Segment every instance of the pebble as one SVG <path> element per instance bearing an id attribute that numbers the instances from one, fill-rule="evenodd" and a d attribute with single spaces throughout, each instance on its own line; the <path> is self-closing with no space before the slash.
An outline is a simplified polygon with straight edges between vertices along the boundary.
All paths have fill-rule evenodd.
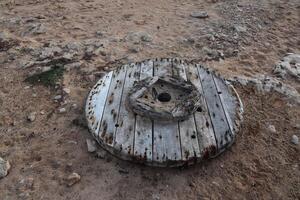
<path id="1" fill-rule="evenodd" d="M 0 157 L 0 179 L 6 176 L 7 176 L 8 173 L 11 167 L 10 163 L 9 162 L 4 160 L 4 159 Z"/>
<path id="2" fill-rule="evenodd" d="M 88 152 L 92 153 L 96 151 L 97 150 L 96 143 L 95 141 L 90 139 L 86 139 L 87 146 Z"/>
<path id="3" fill-rule="evenodd" d="M 123 39 L 126 41 L 130 41 L 134 43 L 135 44 L 137 44 L 141 42 L 141 41 L 146 42 L 151 42 L 153 39 L 151 35 L 145 32 L 131 32 L 127 34 L 127 36 Z"/>
<path id="4" fill-rule="evenodd" d="M 274 125 L 269 125 L 268 129 L 269 129 L 271 133 L 276 133 L 276 129 Z"/>
<path id="5" fill-rule="evenodd" d="M 63 88 L 63 91 L 67 94 L 71 93 L 70 92 L 70 89 L 68 88 Z"/>
<path id="6" fill-rule="evenodd" d="M 58 95 L 54 97 L 54 100 L 60 100 L 62 97 L 62 95 Z"/>
<path id="7" fill-rule="evenodd" d="M 196 11 L 191 13 L 191 17 L 196 18 L 207 18 L 208 17 L 208 13 L 205 11 Z"/>
<path id="8" fill-rule="evenodd" d="M 35 121 L 36 117 L 36 112 L 32 112 L 28 114 L 30 115 L 27 116 L 27 120 L 31 122 Z"/>
<path id="9" fill-rule="evenodd" d="M 299 140 L 298 136 L 294 135 L 293 134 L 291 141 L 294 145 L 298 145 L 299 144 Z"/>
<path id="10" fill-rule="evenodd" d="M 78 173 L 73 172 L 72 174 L 68 176 L 67 180 L 67 184 L 69 187 L 72 186 L 80 181 L 81 177 Z"/>
<path id="11" fill-rule="evenodd" d="M 66 108 L 61 108 L 57 111 L 59 111 L 59 113 L 65 113 L 66 112 Z"/>
<path id="12" fill-rule="evenodd" d="M 239 26 L 238 25 L 234 26 L 234 27 L 237 32 L 246 32 L 247 30 L 247 28 L 243 26 Z"/>
<path id="13" fill-rule="evenodd" d="M 96 153 L 96 157 L 102 159 L 104 159 L 106 155 L 106 151 L 102 149 L 99 149 Z"/>

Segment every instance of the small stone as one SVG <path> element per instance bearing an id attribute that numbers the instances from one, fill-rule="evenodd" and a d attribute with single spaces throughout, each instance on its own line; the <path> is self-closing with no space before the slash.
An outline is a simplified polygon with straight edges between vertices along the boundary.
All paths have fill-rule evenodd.
<path id="1" fill-rule="evenodd" d="M 235 27 L 234 25 L 234 29 L 238 32 L 246 32 L 247 30 L 247 28 L 245 27 L 236 25 Z"/>
<path id="2" fill-rule="evenodd" d="M 146 42 L 151 42 L 153 39 L 151 35 L 145 32 L 132 32 L 128 33 L 126 37 L 124 39 L 125 41 L 129 41 L 135 44 L 139 44 L 141 41 Z"/>
<path id="3" fill-rule="evenodd" d="M 34 188 L 34 179 L 32 177 L 28 177 L 28 178 L 21 179 L 18 183 L 17 186 L 17 190 L 20 192 L 26 192 L 28 190 L 33 190 Z"/>
<path id="4" fill-rule="evenodd" d="M 45 114 L 45 111 L 40 111 L 40 114 L 43 115 Z"/>
<path id="5" fill-rule="evenodd" d="M 62 97 L 62 95 L 58 95 L 54 97 L 54 100 L 60 100 Z"/>
<path id="6" fill-rule="evenodd" d="M 276 129 L 275 126 L 271 125 L 269 125 L 268 129 L 269 129 L 271 133 L 276 133 Z"/>
<path id="7" fill-rule="evenodd" d="M 37 97 L 37 95 L 38 94 L 34 93 L 33 92 L 32 97 Z"/>
<path id="8" fill-rule="evenodd" d="M 294 145 L 298 145 L 299 144 L 299 140 L 298 136 L 294 135 L 293 134 L 291 141 Z"/>
<path id="9" fill-rule="evenodd" d="M 9 162 L 7 161 L 6 161 L 0 157 L 0 179 L 6 176 L 7 176 L 8 173 L 11 167 Z"/>
<path id="10" fill-rule="evenodd" d="M 96 31 L 96 35 L 102 37 L 103 35 L 104 34 L 100 31 Z"/>
<path id="11" fill-rule="evenodd" d="M 27 116 L 27 120 L 31 122 L 35 121 L 36 117 L 36 112 L 32 112 L 28 114 L 30 115 Z"/>
<path id="12" fill-rule="evenodd" d="M 68 88 L 63 88 L 63 90 L 66 94 L 70 94 L 70 89 Z"/>
<path id="13" fill-rule="evenodd" d="M 87 81 L 94 82 L 95 80 L 95 76 L 92 74 L 88 75 L 87 74 L 86 79 Z"/>
<path id="14" fill-rule="evenodd" d="M 145 34 L 141 36 L 141 40 L 145 42 L 151 42 L 153 40 L 151 36 L 149 34 L 145 33 L 143 33 Z"/>
<path id="15" fill-rule="evenodd" d="M 92 153 L 96 151 L 97 150 L 96 143 L 95 141 L 90 139 L 86 139 L 87 146 L 88 152 Z"/>
<path id="16" fill-rule="evenodd" d="M 102 149 L 99 149 L 96 153 L 96 157 L 102 159 L 104 159 L 106 155 L 106 151 Z"/>
<path id="17" fill-rule="evenodd" d="M 67 180 L 67 184 L 69 187 L 72 186 L 80 181 L 81 177 L 80 175 L 74 172 L 72 174 L 68 176 Z"/>
<path id="18" fill-rule="evenodd" d="M 59 113 L 65 113 L 66 112 L 66 108 L 61 108 L 57 111 L 59 111 Z"/>
<path id="19" fill-rule="evenodd" d="M 126 169 L 120 169 L 118 170 L 120 174 L 129 174 L 129 171 Z"/>
<path id="20" fill-rule="evenodd" d="M 25 86 L 24 89 L 26 89 L 26 90 L 31 88 L 29 87 L 31 86 Z"/>
<path id="21" fill-rule="evenodd" d="M 207 18 L 208 17 L 208 13 L 205 11 L 196 11 L 191 13 L 191 17 L 196 18 Z"/>

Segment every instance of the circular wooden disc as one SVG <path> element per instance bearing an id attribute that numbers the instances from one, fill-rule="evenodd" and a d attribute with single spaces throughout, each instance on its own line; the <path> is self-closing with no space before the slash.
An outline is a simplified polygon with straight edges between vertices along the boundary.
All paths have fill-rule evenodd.
<path id="1" fill-rule="evenodd" d="M 199 65 L 191 64 L 178 59 L 157 59 L 153 60 L 148 60 L 138 63 L 134 63 L 122 66 L 115 70 L 108 73 L 98 81 L 89 94 L 86 104 L 86 114 L 89 130 L 102 147 L 118 157 L 124 159 L 138 162 L 154 166 L 179 166 L 187 164 L 192 164 L 216 156 L 230 146 L 233 142 L 241 120 L 242 110 L 242 104 L 234 88 L 212 72 Z M 165 75 L 180 77 L 190 82 L 201 92 L 201 104 L 197 111 L 185 120 L 164 122 L 160 120 L 153 120 L 143 116 L 137 115 L 128 108 L 125 104 L 128 93 L 135 83 L 146 78 L 154 76 L 162 76 Z"/>

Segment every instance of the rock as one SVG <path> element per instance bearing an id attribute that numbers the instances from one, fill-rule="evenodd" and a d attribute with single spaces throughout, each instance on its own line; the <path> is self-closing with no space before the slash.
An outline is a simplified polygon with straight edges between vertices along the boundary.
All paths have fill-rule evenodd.
<path id="1" fill-rule="evenodd" d="M 97 150 L 96 155 L 97 158 L 104 159 L 106 155 L 106 151 L 102 149 L 98 149 L 100 150 Z"/>
<path id="2" fill-rule="evenodd" d="M 64 67 L 67 71 L 69 71 L 73 69 L 77 69 L 81 67 L 83 64 L 82 62 L 75 62 L 73 63 L 65 64 Z"/>
<path id="3" fill-rule="evenodd" d="M 276 133 L 276 131 L 275 126 L 271 125 L 269 125 L 268 128 L 269 129 L 271 133 Z"/>
<path id="4" fill-rule="evenodd" d="M 62 99 L 62 95 L 58 95 L 54 97 L 54 100 L 58 100 Z"/>
<path id="5" fill-rule="evenodd" d="M 235 25 L 234 28 L 237 32 L 246 32 L 247 30 L 247 28 L 243 26 L 241 26 Z"/>
<path id="6" fill-rule="evenodd" d="M 299 144 L 299 140 L 298 136 L 294 135 L 293 134 L 291 141 L 294 145 L 298 145 Z"/>
<path id="7" fill-rule="evenodd" d="M 23 192 L 27 191 L 28 190 L 33 190 L 34 184 L 34 179 L 30 177 L 22 179 L 21 179 L 17 185 L 17 187 L 18 191 Z"/>
<path id="8" fill-rule="evenodd" d="M 50 58 L 57 57 L 55 56 L 61 55 L 62 51 L 62 49 L 60 47 L 56 46 L 52 47 L 48 47 L 40 49 L 38 59 L 40 60 L 44 60 Z"/>
<path id="9" fill-rule="evenodd" d="M 28 25 L 26 30 L 22 33 L 22 36 L 25 36 L 31 34 L 35 35 L 45 33 L 47 30 L 45 26 L 42 24 L 38 23 L 36 24 L 32 24 Z"/>
<path id="10" fill-rule="evenodd" d="M 86 139 L 87 146 L 88 152 L 92 153 L 96 151 L 97 149 L 96 142 L 94 140 Z"/>
<path id="11" fill-rule="evenodd" d="M 290 54 L 286 56 L 279 62 L 274 66 L 273 73 L 275 73 L 278 77 L 285 78 L 287 74 L 296 78 L 299 80 L 300 80 L 300 55 L 298 54 Z"/>
<path id="12" fill-rule="evenodd" d="M 97 31 L 95 32 L 96 36 L 102 37 L 104 35 L 101 31 Z"/>
<path id="13" fill-rule="evenodd" d="M 120 174 L 129 174 L 129 171 L 126 169 L 120 169 L 118 170 Z"/>
<path id="14" fill-rule="evenodd" d="M 81 177 L 80 175 L 74 172 L 72 174 L 68 176 L 66 182 L 67 180 L 67 184 L 69 187 L 72 186 L 80 181 Z"/>
<path id="15" fill-rule="evenodd" d="M 63 90 L 66 94 L 70 94 L 70 89 L 68 88 L 63 88 Z"/>
<path id="16" fill-rule="evenodd" d="M 149 34 L 145 33 L 141 36 L 141 40 L 145 42 L 151 42 L 153 40 L 151 36 Z"/>
<path id="17" fill-rule="evenodd" d="M 36 112 L 32 112 L 28 114 L 30 115 L 27 116 L 27 120 L 31 122 L 35 121 L 36 117 Z"/>
<path id="18" fill-rule="evenodd" d="M 129 41 L 135 43 L 133 44 L 137 44 L 141 42 L 141 41 L 146 42 L 151 42 L 153 39 L 151 35 L 145 32 L 132 32 L 128 33 L 126 37 L 124 39 L 125 41 Z"/>
<path id="19" fill-rule="evenodd" d="M 8 173 L 11 167 L 9 162 L 4 160 L 4 159 L 0 157 L 0 179 L 6 176 L 7 176 Z"/>
<path id="20" fill-rule="evenodd" d="M 191 13 L 191 17 L 196 18 L 205 18 L 209 17 L 207 12 L 205 11 L 195 11 Z"/>
<path id="21" fill-rule="evenodd" d="M 61 108 L 57 111 L 60 113 L 65 113 L 66 112 L 66 108 Z"/>
<path id="22" fill-rule="evenodd" d="M 89 76 L 88 74 L 85 78 L 87 81 L 94 82 L 96 79 L 95 75 L 91 74 Z"/>

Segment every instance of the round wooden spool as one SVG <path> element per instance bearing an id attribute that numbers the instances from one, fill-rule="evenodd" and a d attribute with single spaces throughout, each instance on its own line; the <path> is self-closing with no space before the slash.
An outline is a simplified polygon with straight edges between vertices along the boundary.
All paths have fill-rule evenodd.
<path id="1" fill-rule="evenodd" d="M 233 86 L 207 69 L 199 65 L 192 64 L 178 59 L 154 59 L 122 66 L 108 73 L 102 78 L 97 83 L 92 89 L 87 99 L 86 106 L 86 116 L 90 132 L 102 147 L 114 155 L 122 159 L 134 161 L 153 166 L 168 166 L 172 167 L 193 164 L 216 156 L 232 145 L 240 124 L 243 110 L 241 101 Z M 196 110 L 184 119 L 163 121 L 162 119 L 157 119 L 135 113 L 130 106 L 126 105 L 129 94 L 133 87 L 143 80 L 154 76 L 162 77 L 167 76 L 183 79 L 195 86 L 201 95 Z M 159 89 L 160 93 L 169 94 L 168 99 L 175 98 L 176 91 L 170 94 L 169 90 Z M 154 98 L 155 102 L 163 105 L 168 102 Z"/>

